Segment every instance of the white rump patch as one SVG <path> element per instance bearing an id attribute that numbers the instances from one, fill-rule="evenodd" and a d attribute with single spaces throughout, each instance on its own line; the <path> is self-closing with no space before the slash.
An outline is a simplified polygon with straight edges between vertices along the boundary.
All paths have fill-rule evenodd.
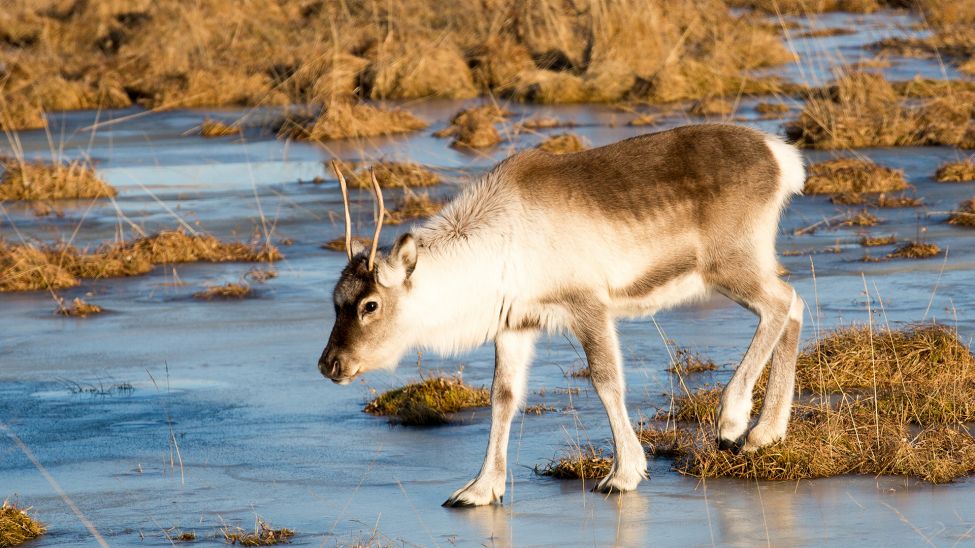
<path id="1" fill-rule="evenodd" d="M 780 171 L 780 185 L 785 190 L 787 195 L 802 193 L 806 177 L 803 158 L 799 150 L 794 146 L 786 143 L 778 137 L 768 135 L 766 143 L 776 160 Z"/>

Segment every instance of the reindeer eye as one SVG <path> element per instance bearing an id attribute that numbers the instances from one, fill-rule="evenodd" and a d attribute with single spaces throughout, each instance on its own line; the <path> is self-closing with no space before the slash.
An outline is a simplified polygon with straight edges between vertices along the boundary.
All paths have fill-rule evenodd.
<path id="1" fill-rule="evenodd" d="M 370 313 L 375 312 L 378 308 L 378 303 L 375 301 L 368 301 L 364 306 L 364 310 L 366 313 Z"/>

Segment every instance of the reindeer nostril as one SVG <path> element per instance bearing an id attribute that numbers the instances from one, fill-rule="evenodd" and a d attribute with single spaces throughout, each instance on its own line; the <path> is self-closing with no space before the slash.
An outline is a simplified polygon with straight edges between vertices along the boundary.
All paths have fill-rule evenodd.
<path id="1" fill-rule="evenodd" d="M 330 368 L 332 375 L 338 375 L 341 369 L 341 365 L 339 360 L 340 359 L 336 358 L 331 361 Z"/>

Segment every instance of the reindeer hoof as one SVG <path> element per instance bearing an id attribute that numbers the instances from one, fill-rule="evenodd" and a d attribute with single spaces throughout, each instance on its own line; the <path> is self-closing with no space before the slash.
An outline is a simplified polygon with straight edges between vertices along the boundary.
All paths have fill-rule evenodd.
<path id="1" fill-rule="evenodd" d="M 744 435 L 735 440 L 729 440 L 722 438 L 717 438 L 717 445 L 719 450 L 728 451 L 732 452 L 734 454 L 740 453 L 745 443 L 745 437 Z"/>

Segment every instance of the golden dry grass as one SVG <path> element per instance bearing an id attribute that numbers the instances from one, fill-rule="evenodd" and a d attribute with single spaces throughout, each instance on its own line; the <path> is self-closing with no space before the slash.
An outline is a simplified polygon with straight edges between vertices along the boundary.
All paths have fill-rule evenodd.
<path id="1" fill-rule="evenodd" d="M 849 214 L 837 225 L 843 227 L 868 227 L 875 226 L 881 222 L 879 218 L 875 215 L 866 210 L 861 210 L 861 211 Z"/>
<path id="2" fill-rule="evenodd" d="M 865 235 L 860 238 L 859 242 L 862 247 L 877 247 L 891 245 L 897 243 L 897 239 L 894 235 L 873 237 L 868 235 Z"/>
<path id="3" fill-rule="evenodd" d="M 808 166 L 808 175 L 803 191 L 807 194 L 852 193 L 864 193 L 885 192 L 901 190 L 909 187 L 902 171 L 885 167 L 866 159 L 850 158 L 840 158 L 814 164 Z"/>
<path id="4" fill-rule="evenodd" d="M 22 509 L 5 500 L 0 509 L 0 547 L 10 547 L 19 545 L 43 535 L 46 531 L 45 526 L 30 516 L 27 509 Z"/>
<path id="5" fill-rule="evenodd" d="M 587 148 L 582 138 L 575 134 L 569 133 L 558 134 L 547 138 L 537 146 L 537 148 L 553 154 L 564 154 L 582 151 Z"/>
<path id="6" fill-rule="evenodd" d="M 462 149 L 467 148 L 475 149 L 495 146 L 503 140 L 494 124 L 504 121 L 512 113 L 491 103 L 458 111 L 452 118 L 448 126 L 434 133 L 437 138 L 453 137 L 451 146 Z"/>
<path id="7" fill-rule="evenodd" d="M 89 199 L 114 197 L 118 192 L 98 177 L 93 168 L 85 162 L 77 161 L 66 163 L 49 163 L 30 161 L 19 161 L 15 159 L 3 159 L 0 163 L 5 171 L 0 179 L 0 200 L 47 200 L 70 199 Z"/>
<path id="8" fill-rule="evenodd" d="M 207 118 L 201 123 L 200 130 L 200 135 L 204 137 L 221 137 L 238 135 L 242 132 L 240 126 L 233 124 L 227 124 L 218 120 Z"/>
<path id="9" fill-rule="evenodd" d="M 953 211 L 950 216 L 948 222 L 954 225 L 970 227 L 975 227 L 975 198 L 974 198 L 961 203 L 958 210 Z"/>
<path id="10" fill-rule="evenodd" d="M 802 146 L 827 149 L 857 148 L 879 146 L 950 145 L 975 149 L 975 131 L 970 122 L 975 110 L 975 91 L 959 91 L 926 99 L 909 102 L 881 75 L 860 71 L 841 73 L 833 85 L 811 93 L 798 119 L 786 125 L 787 134 Z"/>
<path id="11" fill-rule="evenodd" d="M 459 375 L 450 377 L 438 376 L 427 378 L 415 383 L 383 393 L 365 406 L 364 411 L 370 414 L 389 417 L 391 421 L 402 425 L 423 426 L 446 424 L 449 420 L 449 415 L 465 409 L 490 405 L 490 394 L 487 389 L 471 387 L 465 384 Z"/>
<path id="12" fill-rule="evenodd" d="M 301 118 L 294 120 L 287 119 L 279 131 L 279 136 L 319 141 L 393 135 L 421 130 L 427 127 L 427 123 L 407 111 L 400 109 L 389 109 L 370 104 L 336 100 L 326 105 L 318 115 L 309 120 Z"/>
<path id="13" fill-rule="evenodd" d="M 646 113 L 639 115 L 628 122 L 628 125 L 636 127 L 640 127 L 653 125 L 657 123 L 657 116 L 649 113 Z"/>
<path id="14" fill-rule="evenodd" d="M 726 116 L 732 114 L 734 110 L 734 106 L 732 102 L 720 97 L 707 97 L 694 102 L 688 110 L 688 113 L 695 116 L 707 117 L 718 116 Z"/>
<path id="15" fill-rule="evenodd" d="M 433 199 L 426 193 L 407 193 L 394 209 L 387 210 L 386 215 L 386 223 L 392 225 L 401 224 L 410 220 L 431 216 L 439 212 L 443 208 L 444 203 Z"/>
<path id="16" fill-rule="evenodd" d="M 887 258 L 894 259 L 923 259 L 935 257 L 941 254 L 941 248 L 934 243 L 917 241 L 910 241 L 896 248 L 887 255 Z"/>
<path id="17" fill-rule="evenodd" d="M 275 1 L 185 3 L 173 0 L 48 5 L 27 0 L 9 0 L 0 16 L 0 64 L 6 67 L 0 87 L 0 101 L 7 103 L 0 121 L 6 128 L 42 127 L 44 111 L 125 107 L 135 102 L 149 108 L 322 104 L 351 99 L 467 98 L 482 94 L 543 102 L 617 101 L 625 97 L 666 102 L 770 87 L 743 73 L 793 59 L 775 32 L 752 18 L 734 15 L 721 0 L 693 0 L 676 6 L 664 1 L 623 0 L 584 10 L 565 0 L 526 2 L 520 0 L 437 2 L 408 1 L 382 4 L 321 2 L 283 3 Z"/>
<path id="18" fill-rule="evenodd" d="M 713 371 L 717 369 L 717 365 L 711 360 L 687 348 L 674 345 L 672 354 L 673 364 L 666 370 L 681 376 L 709 371 Z"/>
<path id="19" fill-rule="evenodd" d="M 242 299 L 252 295 L 252 289 L 249 285 L 244 283 L 229 282 L 222 285 L 209 287 L 201 291 L 194 293 L 193 297 L 199 300 L 208 300 L 220 299 L 224 300 L 233 299 Z"/>
<path id="20" fill-rule="evenodd" d="M 80 298 L 75 298 L 69 305 L 65 305 L 62 299 L 58 298 L 58 307 L 55 312 L 60 315 L 72 317 L 88 318 L 88 316 L 101 313 L 104 310 L 99 306 L 95 304 L 89 303 Z"/>
<path id="21" fill-rule="evenodd" d="M 400 188 L 433 186 L 442 183 L 441 177 L 436 173 L 418 164 L 409 162 L 393 162 L 383 161 L 355 170 L 349 170 L 346 166 L 342 166 L 344 172 L 348 173 L 348 181 L 352 187 L 372 189 L 371 171 L 375 173 L 377 181 L 382 188 Z"/>
<path id="22" fill-rule="evenodd" d="M 543 403 L 528 406 L 524 408 L 524 413 L 527 415 L 534 415 L 538 416 L 546 413 L 557 412 L 557 408 Z"/>
<path id="23" fill-rule="evenodd" d="M 971 160 L 965 160 L 965 161 L 945 163 L 937 169 L 935 177 L 938 182 L 964 182 L 975 181 L 975 163 Z"/>
<path id="24" fill-rule="evenodd" d="M 295 535 L 294 531 L 286 528 L 274 529 L 266 522 L 262 519 L 258 518 L 256 522 L 254 531 L 248 531 L 238 527 L 231 528 L 227 526 L 221 530 L 226 544 L 239 544 L 243 546 L 257 546 L 274 545 L 284 543 L 288 543 Z"/>
<path id="25" fill-rule="evenodd" d="M 605 456 L 601 450 L 587 446 L 578 448 L 559 458 L 548 463 L 541 468 L 536 467 L 535 472 L 540 475 L 552 477 L 558 479 L 580 479 L 585 480 L 602 478 L 608 474 L 612 465 L 612 459 Z"/>
<path id="26" fill-rule="evenodd" d="M 790 111 L 790 107 L 784 103 L 772 102 L 758 102 L 755 107 L 756 111 L 765 118 L 778 118 L 784 115 Z"/>
<path id="27" fill-rule="evenodd" d="M 321 248 L 334 251 L 344 252 L 346 249 L 345 236 L 341 236 L 322 244 Z M 352 240 L 361 244 L 364 248 L 368 248 L 372 242 L 369 238 L 358 236 L 353 236 Z"/>
<path id="28" fill-rule="evenodd" d="M 270 242 L 258 245 L 239 242 L 223 242 L 210 235 L 201 234 L 191 235 L 181 231 L 164 231 L 159 233 L 129 242 L 105 244 L 91 251 L 64 244 L 39 247 L 27 244 L 11 244 L 0 240 L 0 292 L 63 288 L 78 285 L 81 278 L 92 279 L 141 275 L 150 271 L 155 265 L 191 262 L 272 262 L 282 258 L 281 253 Z"/>
<path id="29" fill-rule="evenodd" d="M 543 129 L 549 129 L 563 127 L 571 127 L 575 125 L 573 122 L 565 121 L 555 117 L 532 117 L 519 122 L 517 126 L 522 129 L 532 130 Z"/>
<path id="30" fill-rule="evenodd" d="M 975 357 L 952 328 L 926 323 L 895 330 L 855 326 L 837 329 L 808 345 L 800 355 L 797 366 L 797 387 L 801 396 L 793 409 L 789 433 L 785 440 L 751 453 L 718 452 L 714 442 L 714 423 L 720 390 L 707 387 L 676 397 L 670 410 L 661 412 L 654 421 L 641 425 L 639 435 L 652 454 L 674 458 L 674 468 L 682 473 L 700 477 L 728 477 L 776 480 L 794 480 L 850 474 L 914 476 L 933 483 L 943 483 L 975 472 L 975 438 L 960 424 L 971 421 L 975 410 Z M 760 384 L 753 410 L 757 411 L 762 402 L 763 390 Z"/>

